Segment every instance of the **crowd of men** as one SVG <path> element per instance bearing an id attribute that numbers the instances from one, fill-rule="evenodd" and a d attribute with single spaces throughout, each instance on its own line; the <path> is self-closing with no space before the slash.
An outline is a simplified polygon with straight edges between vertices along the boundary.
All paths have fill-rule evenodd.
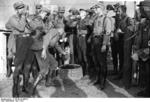
<path id="1" fill-rule="evenodd" d="M 102 91 L 105 87 L 107 74 L 107 56 L 109 49 L 109 45 L 111 45 L 111 49 L 113 61 L 113 70 L 116 80 L 122 80 L 125 89 L 131 88 L 132 84 L 132 80 L 133 72 L 139 73 L 139 81 L 140 85 L 144 87 L 144 91 L 137 94 L 150 97 L 150 71 L 149 67 L 150 61 L 149 56 L 150 39 L 150 35 L 149 30 L 150 26 L 150 1 L 141 1 L 139 7 L 139 12 L 136 12 L 135 19 L 129 17 L 126 13 L 127 9 L 125 5 L 121 5 L 118 3 L 114 5 L 108 5 L 105 7 L 103 2 L 100 2 L 89 9 L 86 10 L 82 8 L 78 10 L 72 7 L 69 11 L 69 15 L 65 17 L 65 7 L 60 7 L 52 12 L 47 8 L 41 7 L 43 6 L 37 3 L 35 14 L 29 14 L 29 7 L 22 2 L 16 2 L 14 5 L 14 9 L 16 10 L 16 14 L 12 16 L 6 24 L 6 28 L 12 31 L 9 37 L 8 44 L 8 58 L 7 77 L 9 77 L 12 73 L 11 65 L 14 57 L 14 61 L 15 69 L 13 75 L 13 97 L 19 97 L 19 90 L 20 74 L 24 75 L 23 76 L 23 86 L 22 90 L 25 92 L 28 92 L 28 85 L 31 72 L 34 79 L 33 87 L 36 87 L 40 80 L 44 79 L 46 80 L 45 85 L 47 87 L 54 85 L 53 80 L 57 73 L 56 70 L 58 70 L 60 65 L 67 64 L 64 62 L 68 59 L 70 64 L 78 64 L 82 66 L 83 76 L 82 80 L 87 79 L 87 78 L 91 80 L 89 84 L 99 85 L 99 86 Z"/>

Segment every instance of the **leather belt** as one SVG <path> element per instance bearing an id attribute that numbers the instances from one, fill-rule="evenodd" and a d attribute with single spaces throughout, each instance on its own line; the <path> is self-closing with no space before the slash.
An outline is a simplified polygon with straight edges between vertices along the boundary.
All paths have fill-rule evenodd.
<path id="1" fill-rule="evenodd" d="M 84 34 L 80 34 L 79 37 L 86 37 L 86 35 Z"/>
<path id="2" fill-rule="evenodd" d="M 93 35 L 93 37 L 103 37 L 103 35 Z"/>
<path id="3" fill-rule="evenodd" d="M 29 37 L 31 35 L 29 34 L 21 34 L 16 36 L 20 37 Z"/>

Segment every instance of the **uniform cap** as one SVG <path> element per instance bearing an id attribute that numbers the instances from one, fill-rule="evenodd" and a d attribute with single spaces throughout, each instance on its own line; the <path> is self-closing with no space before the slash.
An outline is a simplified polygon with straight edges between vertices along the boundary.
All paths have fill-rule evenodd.
<path id="1" fill-rule="evenodd" d="M 94 13 L 94 10 L 91 9 L 87 9 L 86 12 L 90 13 Z"/>
<path id="2" fill-rule="evenodd" d="M 48 13 L 52 12 L 48 9 L 46 8 L 45 8 L 43 8 L 42 11 Z"/>
<path id="3" fill-rule="evenodd" d="M 21 1 L 14 3 L 13 7 L 14 5 L 14 9 L 20 9 L 25 7 L 25 4 Z"/>
<path id="4" fill-rule="evenodd" d="M 121 6 L 120 3 L 117 3 L 113 5 L 115 8 L 119 8 Z"/>
<path id="5" fill-rule="evenodd" d="M 113 5 L 107 5 L 106 9 L 109 10 L 114 10 L 114 9 Z"/>
<path id="6" fill-rule="evenodd" d="M 89 9 L 95 9 L 95 5 L 94 5 Z"/>
<path id="7" fill-rule="evenodd" d="M 42 5 L 40 4 L 36 4 L 36 9 L 41 9 L 42 7 Z"/>
<path id="8" fill-rule="evenodd" d="M 99 3 L 95 5 L 95 8 L 99 8 L 104 9 L 105 8 L 104 3 L 105 2 L 101 1 Z"/>
<path id="9" fill-rule="evenodd" d="M 150 7 L 150 1 L 141 1 L 139 5 L 136 6 L 146 6 Z"/>
<path id="10" fill-rule="evenodd" d="M 86 10 L 81 8 L 81 9 L 78 10 L 80 11 L 86 11 Z"/>
<path id="11" fill-rule="evenodd" d="M 68 11 L 71 12 L 76 11 L 78 9 L 72 8 Z"/>
<path id="12" fill-rule="evenodd" d="M 62 13 L 60 12 L 64 13 L 65 11 L 65 7 L 58 7 L 58 12 L 59 12 Z"/>

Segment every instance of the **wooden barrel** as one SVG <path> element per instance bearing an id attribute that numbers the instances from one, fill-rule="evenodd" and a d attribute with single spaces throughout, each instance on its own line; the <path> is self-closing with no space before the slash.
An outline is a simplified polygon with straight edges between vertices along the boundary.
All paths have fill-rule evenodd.
<path id="1" fill-rule="evenodd" d="M 67 69 L 61 69 L 59 72 L 60 77 L 63 79 L 67 79 L 76 80 L 80 80 L 83 76 L 82 72 L 82 68 L 80 67 L 81 68 Z"/>

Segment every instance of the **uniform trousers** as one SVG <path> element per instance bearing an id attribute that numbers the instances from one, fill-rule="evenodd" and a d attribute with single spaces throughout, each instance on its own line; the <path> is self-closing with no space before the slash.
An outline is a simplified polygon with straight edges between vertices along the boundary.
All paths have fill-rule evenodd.
<path id="1" fill-rule="evenodd" d="M 78 55 L 79 63 L 82 67 L 83 72 L 83 76 L 88 75 L 88 71 L 87 67 L 88 69 L 87 56 L 87 46 L 86 39 L 86 35 L 79 35 L 78 38 Z"/>
<path id="2" fill-rule="evenodd" d="M 101 36 L 96 36 L 92 38 L 93 57 L 97 73 L 97 80 L 100 84 L 100 85 L 104 86 L 106 81 L 107 71 L 107 58 L 108 46 L 105 52 L 101 52 L 102 45 L 103 43 L 103 37 Z"/>

